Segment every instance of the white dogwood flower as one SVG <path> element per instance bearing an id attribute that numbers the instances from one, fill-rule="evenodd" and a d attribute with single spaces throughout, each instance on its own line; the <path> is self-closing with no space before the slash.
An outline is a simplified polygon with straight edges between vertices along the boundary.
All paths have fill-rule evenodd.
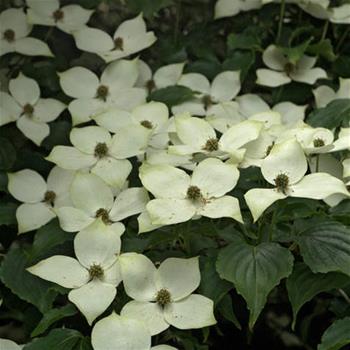
<path id="1" fill-rule="evenodd" d="M 1 112 L 0 125 L 16 121 L 16 125 L 26 137 L 33 141 L 36 145 L 40 145 L 43 140 L 49 135 L 50 129 L 47 123 L 56 119 L 67 106 L 56 99 L 40 97 L 40 89 L 38 83 L 33 79 L 26 77 L 21 72 L 16 79 L 9 80 L 9 90 L 11 95 L 5 92 L 0 92 L 1 104 L 0 110 Z"/>
<path id="2" fill-rule="evenodd" d="M 350 5 L 349 3 L 345 3 L 340 6 L 330 8 L 330 16 L 329 18 L 330 22 L 334 23 L 345 24 L 350 24 Z"/>
<path id="3" fill-rule="evenodd" d="M 74 32 L 73 34 L 78 48 L 84 51 L 96 53 L 107 62 L 110 62 L 125 57 L 142 50 L 152 45 L 157 40 L 153 32 L 147 32 L 146 25 L 140 13 L 138 16 L 130 20 L 124 21 L 117 29 L 112 37 L 105 32 L 99 29 L 87 27 Z"/>
<path id="4" fill-rule="evenodd" d="M 136 187 L 128 188 L 120 192 L 115 199 L 111 188 L 99 177 L 93 174 L 83 173 L 77 173 L 71 184 L 70 191 L 70 196 L 73 206 L 63 206 L 57 209 L 56 212 L 62 229 L 69 232 L 76 232 L 83 229 L 99 218 L 107 225 L 113 225 L 117 222 L 122 220 L 128 217 L 139 213 L 145 210 L 146 204 L 149 200 L 147 192 L 144 188 L 140 188 Z"/>
<path id="5" fill-rule="evenodd" d="M 203 216 L 212 218 L 229 217 L 241 222 L 242 220 L 238 200 L 232 196 L 224 195 L 235 187 L 239 177 L 239 172 L 235 166 L 231 164 L 227 164 L 216 158 L 208 158 L 197 165 L 191 176 L 184 171 L 169 165 L 153 165 L 144 164 L 140 169 L 139 176 L 145 188 L 156 197 L 148 203 L 146 207 L 147 211 L 150 216 L 152 224 L 168 225 L 187 221 L 194 217 Z"/>
<path id="6" fill-rule="evenodd" d="M 150 133 L 148 144 L 150 146 L 157 149 L 165 149 L 169 141 L 168 130 L 169 111 L 167 107 L 164 103 L 151 101 L 151 102 L 137 106 L 129 113 L 118 114 L 113 111 L 102 114 L 94 118 L 97 123 L 112 132 L 117 133 L 119 129 L 129 127 L 132 131 L 134 127 L 139 128 L 141 126 L 147 129 L 149 129 Z"/>
<path id="7" fill-rule="evenodd" d="M 300 82 L 312 85 L 320 78 L 327 78 L 327 74 L 322 68 L 313 68 L 318 58 L 304 55 L 296 62 L 291 62 L 284 54 L 281 49 L 280 49 L 274 45 L 271 45 L 265 49 L 262 58 L 264 62 L 270 69 L 259 69 L 256 71 L 257 77 L 257 84 L 274 87 L 290 83 L 292 81 Z"/>
<path id="8" fill-rule="evenodd" d="M 121 189 L 130 173 L 132 166 L 128 158 L 144 153 L 147 146 L 151 131 L 140 124 L 120 128 L 113 137 L 110 134 L 106 129 L 98 126 L 89 126 L 81 128 L 73 128 L 70 134 L 70 140 L 74 147 L 68 146 L 55 146 L 49 155 L 46 159 L 56 164 L 65 169 L 79 170 L 80 169 L 90 169 L 91 173 L 98 175 L 106 182 L 113 187 L 117 189 Z"/>
<path id="9" fill-rule="evenodd" d="M 142 254 L 130 253 L 120 255 L 120 263 L 123 282 L 126 293 L 134 300 L 126 304 L 121 311 L 121 315 L 130 318 L 136 318 L 143 321 L 152 335 L 158 334 L 166 329 L 171 325 L 180 329 L 190 329 L 207 327 L 216 323 L 213 312 L 213 301 L 201 295 L 196 294 L 192 294 L 198 287 L 200 283 L 200 272 L 199 268 L 198 257 L 187 259 L 169 258 L 162 262 L 158 269 L 153 265 L 152 261 Z"/>
<path id="10" fill-rule="evenodd" d="M 317 199 L 324 199 L 333 194 L 337 193 L 349 195 L 344 183 L 340 180 L 326 173 L 316 173 L 305 175 L 308 167 L 304 152 L 300 144 L 294 138 L 274 145 L 269 154 L 261 163 L 261 168 L 262 174 L 266 181 L 273 185 L 274 188 L 257 189 L 257 188 L 249 190 L 244 196 L 255 222 L 267 208 L 278 199 L 283 199 L 289 196 L 294 197 Z"/>
<path id="11" fill-rule="evenodd" d="M 196 97 L 191 100 L 172 107 L 172 112 L 176 114 L 188 112 L 194 115 L 203 116 L 207 114 L 212 114 L 211 108 L 216 105 L 230 101 L 237 95 L 241 88 L 240 77 L 240 71 L 225 71 L 220 73 L 213 79 L 212 84 L 204 75 L 197 73 L 190 73 L 182 75 L 177 84 L 183 86 L 187 87 L 196 92 Z"/>
<path id="12" fill-rule="evenodd" d="M 188 112 L 175 117 L 175 125 L 176 135 L 182 143 L 173 146 L 169 146 L 169 152 L 179 155 L 186 155 L 200 153 L 213 157 L 216 156 L 226 158 L 231 157 L 233 161 L 239 163 L 243 158 L 245 151 L 244 146 L 251 141 L 257 139 L 264 125 L 260 121 L 249 120 L 236 124 L 231 127 L 219 138 L 218 138 L 214 129 L 206 120 L 191 116 Z"/>
<path id="13" fill-rule="evenodd" d="M 143 89 L 134 87 L 138 77 L 138 67 L 137 60 L 118 60 L 108 65 L 103 72 L 99 79 L 95 73 L 83 67 L 74 67 L 62 73 L 58 73 L 61 87 L 65 94 L 75 99 L 70 103 L 68 108 L 72 117 L 73 125 L 87 122 L 93 117 L 104 112 L 109 111 L 115 115 L 124 115 L 125 111 L 129 111 L 146 101 L 146 94 Z"/>
<path id="14" fill-rule="evenodd" d="M 8 53 L 15 52 L 25 55 L 32 56 L 45 56 L 54 57 L 50 49 L 46 43 L 38 39 L 28 36 L 32 29 L 32 25 L 27 22 L 26 16 L 22 9 L 9 8 L 0 13 L 0 56 Z"/>
<path id="15" fill-rule="evenodd" d="M 123 224 L 119 223 L 112 226 L 106 226 L 100 218 L 84 229 L 77 234 L 74 239 L 74 249 L 77 259 L 68 256 L 56 255 L 41 261 L 35 265 L 28 268 L 29 272 L 41 278 L 58 284 L 66 288 L 72 289 L 68 295 L 68 299 L 75 304 L 87 320 L 90 325 L 100 314 L 104 312 L 114 299 L 116 294 L 116 288 L 121 281 L 120 268 L 117 260 L 120 250 L 121 243 L 120 238 L 125 229 Z"/>
<path id="16" fill-rule="evenodd" d="M 49 222 L 56 216 L 55 209 L 62 206 L 66 206 L 71 204 L 69 197 L 69 188 L 74 176 L 74 172 L 62 169 L 56 166 L 50 171 L 46 182 L 40 174 L 35 171 L 28 169 L 21 170 L 17 172 L 8 174 L 8 190 L 12 196 L 23 203 L 17 208 L 16 215 L 18 226 L 18 233 L 21 234 L 39 228 Z"/>
<path id="17" fill-rule="evenodd" d="M 74 5 L 74 4 L 61 7 L 59 0 L 25 0 L 28 7 L 27 12 L 28 23 L 49 26 L 54 26 L 67 33 L 71 33 L 84 27 L 90 18 L 94 10 L 87 10 L 78 5 Z"/>
<path id="18" fill-rule="evenodd" d="M 320 108 L 324 107 L 329 103 L 334 100 L 339 99 L 350 99 L 350 79 L 340 78 L 339 79 L 339 87 L 337 91 L 336 92 L 331 88 L 329 86 L 323 85 L 313 90 L 314 95 L 317 108 Z"/>
<path id="19" fill-rule="evenodd" d="M 166 65 L 161 67 L 152 75 L 152 71 L 150 67 L 143 61 L 139 59 L 138 62 L 138 68 L 139 72 L 138 79 L 135 86 L 144 88 L 149 93 L 155 90 L 171 86 L 177 85 L 178 82 L 182 75 L 185 63 L 178 63 Z"/>

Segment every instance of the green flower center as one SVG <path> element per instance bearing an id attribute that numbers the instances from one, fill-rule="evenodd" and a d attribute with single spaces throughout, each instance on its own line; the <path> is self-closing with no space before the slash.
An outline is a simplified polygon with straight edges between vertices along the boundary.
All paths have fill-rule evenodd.
<path id="1" fill-rule="evenodd" d="M 24 114 L 30 117 L 31 116 L 32 116 L 34 111 L 34 107 L 30 104 L 26 104 L 25 106 L 24 104 L 23 110 L 23 114 Z"/>
<path id="2" fill-rule="evenodd" d="M 289 62 L 287 62 L 284 66 L 284 70 L 287 75 L 289 75 L 293 72 L 295 71 L 295 65 L 293 63 Z"/>
<path id="3" fill-rule="evenodd" d="M 105 157 L 108 153 L 108 148 L 106 144 L 107 143 L 98 143 L 95 148 L 94 153 L 95 157 L 100 158 L 101 158 Z"/>
<path id="4" fill-rule="evenodd" d="M 166 289 L 162 289 L 157 292 L 156 299 L 157 304 L 163 307 L 171 302 L 171 296 L 170 292 Z"/>
<path id="5" fill-rule="evenodd" d="M 56 198 L 56 193 L 53 191 L 46 191 L 46 193 L 44 195 L 44 202 L 48 204 L 53 206 L 54 202 Z"/>
<path id="6" fill-rule="evenodd" d="M 325 141 L 324 140 L 320 138 L 317 138 L 313 140 L 313 143 L 314 147 L 323 147 L 325 145 Z"/>
<path id="7" fill-rule="evenodd" d="M 114 43 L 115 47 L 113 47 L 117 50 L 119 50 L 123 51 L 124 49 L 124 43 L 123 38 L 119 37 L 117 37 L 114 41 Z"/>
<path id="8" fill-rule="evenodd" d="M 102 279 L 104 275 L 104 271 L 102 267 L 101 266 L 97 264 L 92 264 L 88 270 L 91 281 L 93 279 Z"/>
<path id="9" fill-rule="evenodd" d="M 196 186 L 190 186 L 187 191 L 187 198 L 191 199 L 190 200 L 194 201 L 198 200 L 202 198 L 202 195 L 200 189 Z"/>
<path id="10" fill-rule="evenodd" d="M 204 150 L 210 152 L 217 151 L 219 147 L 218 139 L 214 138 L 211 138 L 207 140 L 205 145 L 201 148 Z"/>
<path id="11" fill-rule="evenodd" d="M 13 42 L 15 39 L 15 32 L 11 29 L 7 29 L 3 34 L 3 38 L 7 41 L 9 42 Z"/>
<path id="12" fill-rule="evenodd" d="M 101 208 L 96 211 L 95 216 L 97 218 L 101 217 L 102 221 L 107 225 L 111 224 L 112 222 L 109 217 L 109 214 L 107 210 L 103 208 Z"/>
<path id="13" fill-rule="evenodd" d="M 52 15 L 55 21 L 56 22 L 61 21 L 64 17 L 64 12 L 62 10 L 58 9 L 59 10 L 54 11 Z"/>
<path id="14" fill-rule="evenodd" d="M 285 174 L 279 174 L 274 180 L 276 187 L 278 192 L 282 192 L 282 193 L 286 194 L 287 188 L 288 190 L 289 183 L 289 179 L 287 175 Z"/>
<path id="15" fill-rule="evenodd" d="M 106 101 L 107 97 L 109 93 L 109 89 L 108 86 L 102 85 L 100 85 L 97 90 L 96 95 L 96 97 L 104 101 Z"/>
<path id="16" fill-rule="evenodd" d="M 148 93 L 151 93 L 156 87 L 156 85 L 153 79 L 151 79 L 147 81 L 145 85 L 148 91 Z"/>
<path id="17" fill-rule="evenodd" d="M 140 122 L 141 125 L 148 129 L 152 129 L 153 127 L 153 126 L 152 122 L 151 122 L 147 120 L 144 120 Z"/>
<path id="18" fill-rule="evenodd" d="M 202 102 L 204 105 L 205 109 L 208 109 L 211 105 L 212 107 L 213 102 L 211 97 L 210 95 L 206 95 L 202 97 Z"/>

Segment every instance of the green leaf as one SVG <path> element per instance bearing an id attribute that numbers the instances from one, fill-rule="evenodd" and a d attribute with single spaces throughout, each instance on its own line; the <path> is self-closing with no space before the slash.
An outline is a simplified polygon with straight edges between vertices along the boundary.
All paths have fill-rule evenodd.
<path id="1" fill-rule="evenodd" d="M 52 309 L 45 313 L 43 317 L 38 324 L 31 334 L 31 337 L 35 337 L 45 332 L 53 323 L 66 317 L 72 316 L 76 314 L 77 310 L 72 304 L 68 304 L 68 305 L 56 309 Z"/>
<path id="2" fill-rule="evenodd" d="M 213 300 L 216 305 L 232 287 L 232 284 L 226 281 L 221 279 L 218 274 L 215 267 L 216 257 L 201 257 L 200 262 L 201 278 L 201 282 L 199 288 L 200 294 L 204 295 Z"/>
<path id="3" fill-rule="evenodd" d="M 173 0 L 127 0 L 127 4 L 132 11 L 136 13 L 138 13 L 143 12 L 144 16 L 148 18 L 151 17 L 160 10 L 165 7 L 169 6 L 173 4 Z"/>
<path id="4" fill-rule="evenodd" d="M 226 59 L 223 63 L 223 70 L 240 70 L 241 72 L 241 80 L 243 80 L 247 74 L 252 65 L 254 64 L 255 60 L 255 55 L 253 52 L 241 51 L 236 51 Z"/>
<path id="5" fill-rule="evenodd" d="M 228 50 L 245 49 L 250 49 L 257 50 L 261 49 L 261 39 L 258 35 L 254 35 L 254 33 L 242 33 L 238 34 L 234 33 L 232 33 L 228 35 L 227 40 L 227 46 Z"/>
<path id="6" fill-rule="evenodd" d="M 326 107 L 318 109 L 309 114 L 307 121 L 311 126 L 316 127 L 323 127 L 331 129 L 347 124 L 350 120 L 350 99 L 338 99 L 329 103 Z"/>
<path id="7" fill-rule="evenodd" d="M 301 307 L 319 293 L 331 290 L 337 288 L 341 288 L 350 283 L 349 277 L 341 273 L 331 272 L 325 274 L 317 273 L 313 273 L 307 265 L 303 263 L 298 263 L 294 265 L 293 273 L 287 278 L 287 288 L 290 302 L 291 302 L 293 313 L 293 322 L 292 326 L 294 330 L 297 314 Z"/>
<path id="8" fill-rule="evenodd" d="M 322 337 L 321 342 L 317 349 L 320 350 L 338 350 L 346 345 L 350 344 L 350 317 L 346 317 L 346 318 L 335 321 L 325 332 Z"/>
<path id="9" fill-rule="evenodd" d="M 82 337 L 82 336 L 78 331 L 70 329 L 53 329 L 47 336 L 35 339 L 24 347 L 23 350 L 72 350 L 76 345 Z"/>
<path id="10" fill-rule="evenodd" d="M 233 323 L 240 331 L 242 328 L 234 312 L 232 300 L 229 294 L 226 294 L 219 303 L 217 307 L 218 310 L 221 314 L 224 317 L 229 321 Z"/>
<path id="11" fill-rule="evenodd" d="M 335 73 L 340 76 L 344 78 L 350 78 L 350 57 L 347 55 L 342 55 L 344 56 L 340 56 L 337 60 L 333 62 L 332 68 Z"/>
<path id="12" fill-rule="evenodd" d="M 44 149 L 50 150 L 56 145 L 69 145 L 70 143 L 69 139 L 69 135 L 71 128 L 72 127 L 70 123 L 66 121 L 55 121 L 57 122 L 50 123 L 50 134 L 43 140 L 42 147 L 46 148 Z"/>
<path id="13" fill-rule="evenodd" d="M 16 159 L 16 151 L 14 147 L 11 142 L 7 139 L 3 137 L 0 137 L 0 146 L 1 144 L 0 151 L 0 170 L 7 170 L 11 169 Z"/>
<path id="14" fill-rule="evenodd" d="M 309 45 L 312 40 L 312 38 L 310 38 L 303 43 L 297 46 L 293 47 L 279 47 L 279 48 L 285 56 L 287 56 L 288 59 L 291 63 L 296 64 L 301 58 L 303 56 Z"/>
<path id="15" fill-rule="evenodd" d="M 334 271 L 337 272 L 341 272 L 350 276 L 350 230 L 341 224 L 336 222 L 323 222 L 325 223 L 316 224 L 302 232 L 295 238 L 300 247 L 300 251 L 305 263 L 309 266 L 314 273 L 325 273 Z"/>
<path id="16" fill-rule="evenodd" d="M 177 105 L 187 101 L 193 98 L 195 94 L 195 92 L 188 88 L 183 86 L 172 86 L 164 88 L 155 91 L 150 94 L 147 101 L 155 101 L 162 102 L 168 105 L 169 108 L 175 105 Z"/>
<path id="17" fill-rule="evenodd" d="M 52 249 L 67 242 L 74 240 L 74 234 L 63 231 L 60 227 L 57 219 L 51 221 L 46 225 L 40 228 L 36 233 L 32 247 L 29 253 L 29 259 L 31 263 L 35 262 L 42 259 L 55 254 L 54 250 Z"/>
<path id="18" fill-rule="evenodd" d="M 16 203 L 8 202 L 0 202 L 0 225 L 12 225 L 17 223 L 16 216 L 16 211 L 18 206 Z"/>
<path id="19" fill-rule="evenodd" d="M 28 267 L 28 252 L 21 248 L 13 245 L 6 255 L 1 265 L 0 276 L 3 283 L 15 294 L 22 299 L 34 305 L 43 313 L 47 312 L 51 307 L 57 293 L 51 288 L 52 284 L 33 275 L 26 271 L 26 267 Z"/>
<path id="20" fill-rule="evenodd" d="M 249 245 L 241 237 L 237 237 L 230 245 L 221 250 L 218 257 L 217 264 L 217 270 L 221 277 L 232 282 L 237 290 L 237 292 L 243 296 L 247 303 L 250 313 L 249 327 L 252 329 L 266 302 L 269 292 L 279 283 L 281 279 L 287 277 L 292 272 L 293 264 L 293 256 L 289 250 L 280 246 L 276 243 L 262 243 L 256 246 Z"/>
<path id="21" fill-rule="evenodd" d="M 91 343 L 91 341 L 90 337 L 85 337 L 79 341 L 76 345 L 73 350 L 93 350 Z"/>
<path id="22" fill-rule="evenodd" d="M 331 40 L 327 39 L 325 39 L 315 44 L 311 45 L 307 48 L 307 53 L 310 53 L 311 55 L 320 56 L 324 57 L 327 60 L 332 62 L 333 61 L 337 58 L 333 50 L 333 48 Z"/>

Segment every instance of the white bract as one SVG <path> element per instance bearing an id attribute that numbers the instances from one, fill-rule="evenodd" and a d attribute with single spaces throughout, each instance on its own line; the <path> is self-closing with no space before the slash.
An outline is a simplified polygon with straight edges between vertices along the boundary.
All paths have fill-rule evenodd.
<path id="1" fill-rule="evenodd" d="M 154 90 L 176 85 L 181 77 L 184 67 L 185 63 L 179 63 L 167 65 L 160 67 L 152 76 L 152 71 L 150 67 L 142 60 L 138 60 L 138 68 L 139 72 L 138 79 L 135 86 L 144 88 L 149 94 Z"/>
<path id="2" fill-rule="evenodd" d="M 22 9 L 10 8 L 0 13 L 0 56 L 8 53 L 15 52 L 25 55 L 34 56 L 48 56 L 52 57 L 53 55 L 50 49 L 46 43 L 38 39 L 34 38 L 28 36 L 32 29 L 32 25 L 27 22 L 27 18 Z"/>
<path id="3" fill-rule="evenodd" d="M 226 17 L 234 16 L 235 15 L 242 11 L 247 11 L 260 8 L 261 7 L 264 0 L 219 0 L 216 2 L 215 9 L 215 19 Z"/>
<path id="4" fill-rule="evenodd" d="M 122 220 L 128 217 L 139 213 L 145 210 L 146 204 L 149 200 L 147 192 L 144 188 L 140 188 L 134 187 L 125 189 L 118 194 L 115 199 L 112 189 L 99 177 L 93 174 L 83 173 L 77 173 L 70 187 L 70 196 L 73 206 L 63 206 L 57 209 L 56 213 L 59 219 L 62 229 L 69 232 L 76 232 L 83 229 L 101 217 L 104 225 L 119 225 L 117 222 Z"/>
<path id="5" fill-rule="evenodd" d="M 46 159 L 56 164 L 65 169 L 71 169 L 75 170 L 82 169 L 87 169 L 99 176 L 106 182 L 113 187 L 120 190 L 124 185 L 127 178 L 131 171 L 132 166 L 128 158 L 138 155 L 143 154 L 147 146 L 151 130 L 141 125 L 130 125 L 119 129 L 113 137 L 110 134 L 106 129 L 98 126 L 89 126 L 81 128 L 73 128 L 70 134 L 70 140 L 74 147 L 68 146 L 55 146 L 49 155 Z"/>
<path id="6" fill-rule="evenodd" d="M 319 108 L 325 107 L 327 104 L 334 100 L 341 99 L 350 99 L 350 79 L 340 78 L 339 79 L 339 87 L 337 91 L 335 91 L 331 88 L 329 86 L 323 85 L 313 90 L 313 93 L 315 97 L 316 106 Z"/>
<path id="7" fill-rule="evenodd" d="M 120 250 L 120 237 L 124 231 L 124 225 L 120 223 L 110 226 L 106 226 L 100 218 L 81 231 L 75 236 L 74 243 L 74 249 L 77 259 L 68 256 L 56 255 L 41 261 L 35 265 L 28 268 L 29 272 L 41 278 L 58 284 L 66 288 L 72 289 L 68 295 L 69 300 L 76 305 L 86 318 L 90 325 L 100 314 L 104 312 L 114 299 L 116 294 L 116 288 L 121 281 L 119 264 L 117 260 Z"/>
<path id="8" fill-rule="evenodd" d="M 138 77 L 138 65 L 137 60 L 118 60 L 108 65 L 103 72 L 99 79 L 95 73 L 83 67 L 74 67 L 62 73 L 58 73 L 61 87 L 65 94 L 75 99 L 70 103 L 68 108 L 72 117 L 73 125 L 87 122 L 93 117 L 102 113 L 110 111 L 111 114 L 124 116 L 125 111 L 129 111 L 146 101 L 146 94 L 144 90 L 139 88 L 134 87 Z"/>
<path id="9" fill-rule="evenodd" d="M 76 30 L 78 30 L 85 26 L 93 12 L 93 10 L 87 10 L 78 5 L 69 5 L 61 7 L 59 0 L 25 0 L 28 7 L 27 12 L 28 23 L 49 26 L 54 26 L 67 33 L 71 33 Z"/>
<path id="10" fill-rule="evenodd" d="M 204 75 L 197 73 L 190 73 L 182 75 L 180 79 L 178 80 L 177 85 L 185 86 L 196 92 L 196 97 L 192 100 L 180 104 L 172 107 L 172 112 L 176 114 L 188 112 L 194 115 L 198 115 L 203 116 L 213 114 L 212 109 L 215 105 L 224 103 L 232 100 L 237 95 L 241 88 L 240 77 L 240 71 L 225 71 L 220 73 L 213 79 L 212 84 Z"/>
<path id="11" fill-rule="evenodd" d="M 313 85 L 319 78 L 327 78 L 326 72 L 320 68 L 313 68 L 318 58 L 304 55 L 296 62 L 291 62 L 282 51 L 282 50 L 274 45 L 270 45 L 264 52 L 262 57 L 264 62 L 270 69 L 259 69 L 256 71 L 257 77 L 257 84 L 274 87 L 290 83 L 292 81 L 300 82 Z"/>
<path id="12" fill-rule="evenodd" d="M 157 40 L 153 32 L 147 32 L 146 25 L 140 13 L 137 17 L 123 22 L 114 33 L 113 37 L 99 29 L 87 27 L 73 33 L 77 46 L 80 50 L 96 53 L 107 62 L 110 62 L 125 57 L 142 50 L 152 45 Z"/>
<path id="13" fill-rule="evenodd" d="M 169 141 L 168 130 L 168 124 L 169 112 L 167 107 L 164 103 L 152 101 L 146 104 L 143 104 L 135 108 L 129 113 L 118 114 L 113 111 L 109 113 L 105 113 L 94 118 L 97 123 L 112 132 L 118 133 L 121 128 L 130 128 L 131 132 L 134 128 L 138 129 L 141 126 L 149 130 L 149 138 L 148 145 L 157 149 L 165 149 Z M 131 140 L 136 143 L 136 138 Z"/>
<path id="14" fill-rule="evenodd" d="M 56 119 L 67 106 L 56 99 L 48 98 L 40 98 L 40 88 L 36 81 L 27 77 L 20 73 L 16 79 L 9 80 L 9 90 L 11 95 L 5 92 L 0 92 L 1 104 L 0 108 L 1 115 L 0 126 L 15 121 L 17 126 L 26 137 L 33 141 L 36 145 L 40 145 L 43 140 L 49 135 L 50 129 L 47 123 Z"/>
<path id="15" fill-rule="evenodd" d="M 239 163 L 243 158 L 245 151 L 244 146 L 248 143 L 258 138 L 263 127 L 263 123 L 251 120 L 238 123 L 229 128 L 219 139 L 214 129 L 207 121 L 196 117 L 192 117 L 188 112 L 175 117 L 175 125 L 176 135 L 182 144 L 177 144 L 173 146 L 169 146 L 169 152 L 178 155 L 193 155 L 198 153 L 213 157 L 231 158 L 234 162 Z"/>
<path id="16" fill-rule="evenodd" d="M 127 294 L 134 300 L 126 304 L 121 311 L 121 315 L 126 317 L 135 318 L 143 321 L 152 335 L 158 334 L 166 329 L 171 325 L 180 329 L 190 329 L 207 327 L 216 323 L 213 312 L 213 301 L 201 295 L 196 294 L 192 294 L 198 287 L 200 283 L 200 271 L 197 257 L 189 259 L 169 258 L 162 262 L 158 269 L 153 265 L 152 261 L 142 254 L 130 253 L 120 255 L 120 264 L 124 287 Z"/>
<path id="17" fill-rule="evenodd" d="M 339 193 L 348 196 L 350 195 L 342 181 L 326 173 L 317 173 L 305 175 L 308 166 L 304 152 L 300 144 L 294 139 L 290 139 L 273 146 L 269 155 L 262 161 L 261 166 L 262 175 L 274 188 L 257 189 L 257 188 L 249 190 L 244 196 L 255 222 L 267 208 L 278 199 L 283 199 L 289 196 L 294 197 L 317 199 L 324 199 L 333 194 Z"/>
<path id="18" fill-rule="evenodd" d="M 0 338 L 0 349 L 5 350 L 19 350 L 23 349 L 23 345 L 18 345 L 13 341 L 8 339 Z M 158 348 L 157 350 L 159 350 Z"/>
<path id="19" fill-rule="evenodd" d="M 11 195 L 23 203 L 17 208 L 16 215 L 18 226 L 18 233 L 23 233 L 37 229 L 49 222 L 56 216 L 55 211 L 58 207 L 66 206 L 71 204 L 69 197 L 69 188 L 74 176 L 74 172 L 62 169 L 56 166 L 50 172 L 46 182 L 38 172 L 28 169 L 21 170 L 17 172 L 8 174 L 8 189 Z"/>
<path id="20" fill-rule="evenodd" d="M 144 164 L 140 169 L 139 175 L 144 187 L 156 197 L 148 203 L 146 208 L 153 225 L 168 225 L 187 221 L 194 217 L 203 216 L 212 218 L 229 217 L 241 222 L 242 220 L 238 201 L 235 197 L 224 195 L 235 187 L 239 177 L 239 172 L 235 166 L 231 164 L 227 164 L 218 159 L 212 158 L 208 158 L 197 165 L 191 176 L 184 171 L 169 165 L 153 165 Z"/>

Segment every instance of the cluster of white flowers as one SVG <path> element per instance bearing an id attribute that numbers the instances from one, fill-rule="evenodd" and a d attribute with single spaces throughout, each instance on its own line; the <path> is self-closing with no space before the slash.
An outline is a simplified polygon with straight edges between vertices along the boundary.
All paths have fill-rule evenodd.
<path id="1" fill-rule="evenodd" d="M 28 10 L 10 9 L 1 13 L 1 54 L 15 51 L 27 55 L 53 55 L 46 44 L 28 36 L 33 24 L 53 26 L 73 36 L 79 49 L 98 54 L 108 64 L 100 77 L 83 67 L 74 67 L 58 74 L 62 91 L 71 98 L 68 108 L 74 126 L 70 133 L 71 146 L 55 146 L 46 159 L 55 164 L 46 181 L 35 171 L 28 169 L 9 174 L 8 191 L 22 204 L 17 208 L 18 232 L 23 233 L 37 229 L 57 216 L 63 230 L 76 233 L 74 240 L 75 259 L 68 256 L 55 255 L 27 269 L 30 273 L 70 289 L 68 297 L 79 309 L 90 325 L 109 307 L 116 296 L 118 285 L 122 282 L 127 295 L 133 300 L 125 304 L 119 316 L 115 313 L 96 322 L 92 330 L 92 343 L 95 350 L 151 350 L 151 336 L 158 334 L 171 326 L 181 329 L 201 328 L 215 324 L 212 300 L 194 293 L 201 281 L 197 257 L 188 259 L 168 258 L 157 268 L 145 255 L 123 252 L 121 238 L 125 228 L 122 220 L 138 214 L 139 233 L 151 231 L 160 227 L 203 217 L 215 219 L 225 217 L 243 223 L 239 201 L 231 192 L 238 183 L 241 168 L 259 167 L 269 186 L 249 190 L 244 197 L 255 222 L 273 202 L 290 196 L 317 199 L 333 205 L 350 196 L 347 186 L 350 182 L 350 158 L 339 161 L 332 153 L 350 149 L 350 127 L 344 128 L 337 134 L 328 129 L 308 126 L 304 121 L 306 107 L 287 102 L 271 107 L 258 95 L 250 94 L 239 95 L 241 87 L 240 71 L 223 71 L 210 82 L 204 75 L 184 72 L 185 62 L 162 67 L 153 73 L 146 63 L 137 58 L 124 59 L 152 45 L 156 39 L 153 32 L 148 32 L 141 15 L 122 23 L 112 37 L 103 31 L 85 26 L 93 12 L 74 5 L 60 7 L 58 0 L 27 0 Z M 48 123 L 56 119 L 67 106 L 58 100 L 41 98 L 38 84 L 21 73 L 9 82 L 9 93 L 1 92 L 1 126 L 14 121 L 24 135 L 38 145 L 50 134 Z M 316 58 L 305 56 L 292 63 L 274 46 L 268 46 L 262 55 L 263 61 L 271 69 L 258 69 L 256 83 L 272 87 L 287 84 L 293 80 L 313 85 L 318 78 L 328 78 L 323 69 L 315 68 Z M 174 85 L 187 87 L 194 91 L 194 99 L 169 108 L 164 103 L 146 100 L 152 91 Z M 326 85 L 313 90 L 317 106 L 322 107 L 334 99 L 350 97 L 350 79 L 341 79 L 339 89 L 335 92 Z M 217 5 L 217 18 L 223 12 L 232 14 L 261 6 L 262 1 L 236 2 L 220 0 Z M 142 187 L 129 187 L 128 177 L 133 170 L 137 172 Z M 312 0 L 299 2 L 302 7 L 315 5 Z M 343 19 L 333 7 L 332 19 Z M 175 349 L 161 344 L 152 350 Z M 233 3 L 237 7 L 227 11 Z"/>

